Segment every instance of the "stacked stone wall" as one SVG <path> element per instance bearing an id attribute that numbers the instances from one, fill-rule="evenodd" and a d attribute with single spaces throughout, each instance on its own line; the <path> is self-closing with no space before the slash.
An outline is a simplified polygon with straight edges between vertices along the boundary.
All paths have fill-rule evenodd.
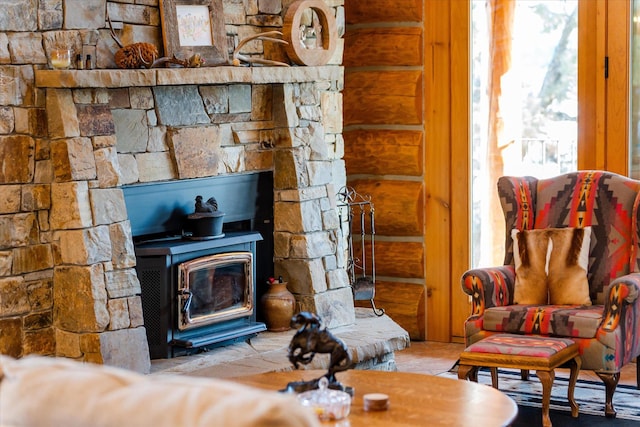
<path id="1" fill-rule="evenodd" d="M 148 371 L 149 362 L 131 232 L 121 187 L 130 184 L 265 170 L 274 170 L 275 192 L 275 267 L 278 274 L 288 277 L 301 308 L 320 313 L 331 327 L 353 322 L 354 317 L 334 199 L 337 189 L 345 183 L 342 131 L 342 77 L 340 48 L 329 65 L 287 84 L 277 75 L 259 82 L 186 84 L 179 71 L 163 85 L 140 83 L 149 71 L 114 71 L 113 55 L 118 47 L 108 31 L 107 12 L 123 43 L 146 41 L 162 46 L 158 0 L 18 0 L 4 6 L 0 20 L 0 353 L 19 357 L 33 353 L 61 356 Z M 283 13 L 292 0 L 223 0 L 229 51 L 243 38 L 261 31 L 281 28 Z M 57 45 L 71 46 L 75 53 L 92 54 L 97 71 L 46 72 L 48 52 Z M 285 55 L 278 46 L 258 41 L 247 44 L 245 54 L 280 59 Z M 334 9 L 341 35 L 345 26 L 342 0 L 326 2 Z M 80 75 L 84 84 L 73 83 Z"/>

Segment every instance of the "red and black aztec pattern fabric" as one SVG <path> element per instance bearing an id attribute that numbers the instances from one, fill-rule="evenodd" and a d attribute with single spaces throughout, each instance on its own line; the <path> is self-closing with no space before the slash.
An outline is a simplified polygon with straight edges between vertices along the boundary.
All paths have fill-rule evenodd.
<path id="1" fill-rule="evenodd" d="M 614 373 L 640 354 L 640 342 L 638 330 L 640 326 L 640 226 L 639 198 L 640 182 L 614 173 L 602 171 L 578 171 L 547 179 L 538 179 L 531 177 L 501 177 L 497 186 L 505 218 L 506 235 L 504 265 L 499 267 L 472 269 L 462 276 L 462 289 L 472 297 L 472 314 L 465 324 L 465 337 L 467 346 L 495 333 L 531 334 L 570 338 L 579 343 L 583 360 L 583 369 Z M 592 228 L 589 256 L 588 276 L 592 306 L 513 306 L 515 275 L 511 229 L 521 230 L 588 226 Z"/>
<path id="2" fill-rule="evenodd" d="M 604 306 L 600 305 L 584 306 L 564 306 L 544 305 L 540 306 L 524 305 L 510 305 L 499 307 L 493 307 L 486 310 L 484 316 L 484 328 L 490 331 L 523 334 L 548 335 L 575 338 L 594 338 L 602 322 Z"/>
<path id="3" fill-rule="evenodd" d="M 496 334 L 472 345 L 466 348 L 464 352 L 509 355 L 516 355 L 549 359 L 554 355 L 574 344 L 573 340 L 565 339 L 548 339 L 544 337 L 536 336 L 526 336 L 510 334 Z"/>

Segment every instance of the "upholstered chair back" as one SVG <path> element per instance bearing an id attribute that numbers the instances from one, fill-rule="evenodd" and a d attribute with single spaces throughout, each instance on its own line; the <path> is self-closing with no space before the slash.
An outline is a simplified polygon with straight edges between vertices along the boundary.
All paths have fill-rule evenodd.
<path id="1" fill-rule="evenodd" d="M 640 188 L 640 182 L 614 173 L 599 171 L 578 171 L 547 179 L 538 179 L 531 177 L 501 177 L 498 182 L 498 190 L 505 218 L 506 232 L 504 265 L 514 264 L 511 230 L 516 229 L 520 230 L 571 227 L 591 227 L 588 275 L 591 301 L 595 304 L 603 304 L 605 299 L 604 290 L 613 279 L 629 273 L 640 271 L 639 248 L 638 204 Z"/>

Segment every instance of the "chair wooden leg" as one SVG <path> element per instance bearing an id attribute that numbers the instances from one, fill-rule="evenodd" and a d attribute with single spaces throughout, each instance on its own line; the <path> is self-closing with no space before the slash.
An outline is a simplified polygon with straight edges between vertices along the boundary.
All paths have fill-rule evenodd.
<path id="1" fill-rule="evenodd" d="M 496 389 L 499 389 L 498 376 L 498 369 L 494 367 L 492 368 L 490 368 L 492 383 L 492 387 Z"/>
<path id="2" fill-rule="evenodd" d="M 542 404 L 542 423 L 543 427 L 552 427 L 552 421 L 551 423 L 549 412 L 551 391 L 555 377 L 555 373 L 554 370 L 548 371 L 537 370 L 536 373 L 539 379 L 542 384 L 543 391 Z"/>
<path id="3" fill-rule="evenodd" d="M 458 367 L 458 379 L 471 380 L 469 381 L 477 382 L 478 367 L 469 365 L 464 365 L 460 364 Z"/>
<path id="4" fill-rule="evenodd" d="M 637 389 L 640 389 L 640 357 L 639 355 L 636 359 L 636 375 Z"/>
<path id="5" fill-rule="evenodd" d="M 596 373 L 604 383 L 606 392 L 605 409 L 605 416 L 608 418 L 616 418 L 616 413 L 613 403 L 613 395 L 614 393 L 620 378 L 620 374 L 619 372 L 611 374 L 596 372 Z"/>

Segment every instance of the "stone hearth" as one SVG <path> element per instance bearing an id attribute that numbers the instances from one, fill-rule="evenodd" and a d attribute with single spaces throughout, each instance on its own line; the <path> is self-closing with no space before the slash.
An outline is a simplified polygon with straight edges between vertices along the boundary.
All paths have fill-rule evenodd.
<path id="1" fill-rule="evenodd" d="M 287 349 L 295 330 L 284 332 L 264 332 L 247 342 L 243 342 L 194 355 L 169 359 L 160 359 L 152 361 L 151 373 L 155 374 L 174 373 L 205 377 L 226 378 L 276 371 L 285 371 L 294 369 L 287 359 Z M 356 320 L 353 324 L 332 329 L 332 333 L 344 342 L 351 353 L 355 369 L 370 369 L 390 371 L 396 371 L 395 353 L 410 346 L 409 334 L 387 316 L 377 317 L 371 309 L 356 308 Z M 328 365 L 328 355 L 318 354 L 309 365 L 304 366 L 304 369 L 326 369 Z"/>

